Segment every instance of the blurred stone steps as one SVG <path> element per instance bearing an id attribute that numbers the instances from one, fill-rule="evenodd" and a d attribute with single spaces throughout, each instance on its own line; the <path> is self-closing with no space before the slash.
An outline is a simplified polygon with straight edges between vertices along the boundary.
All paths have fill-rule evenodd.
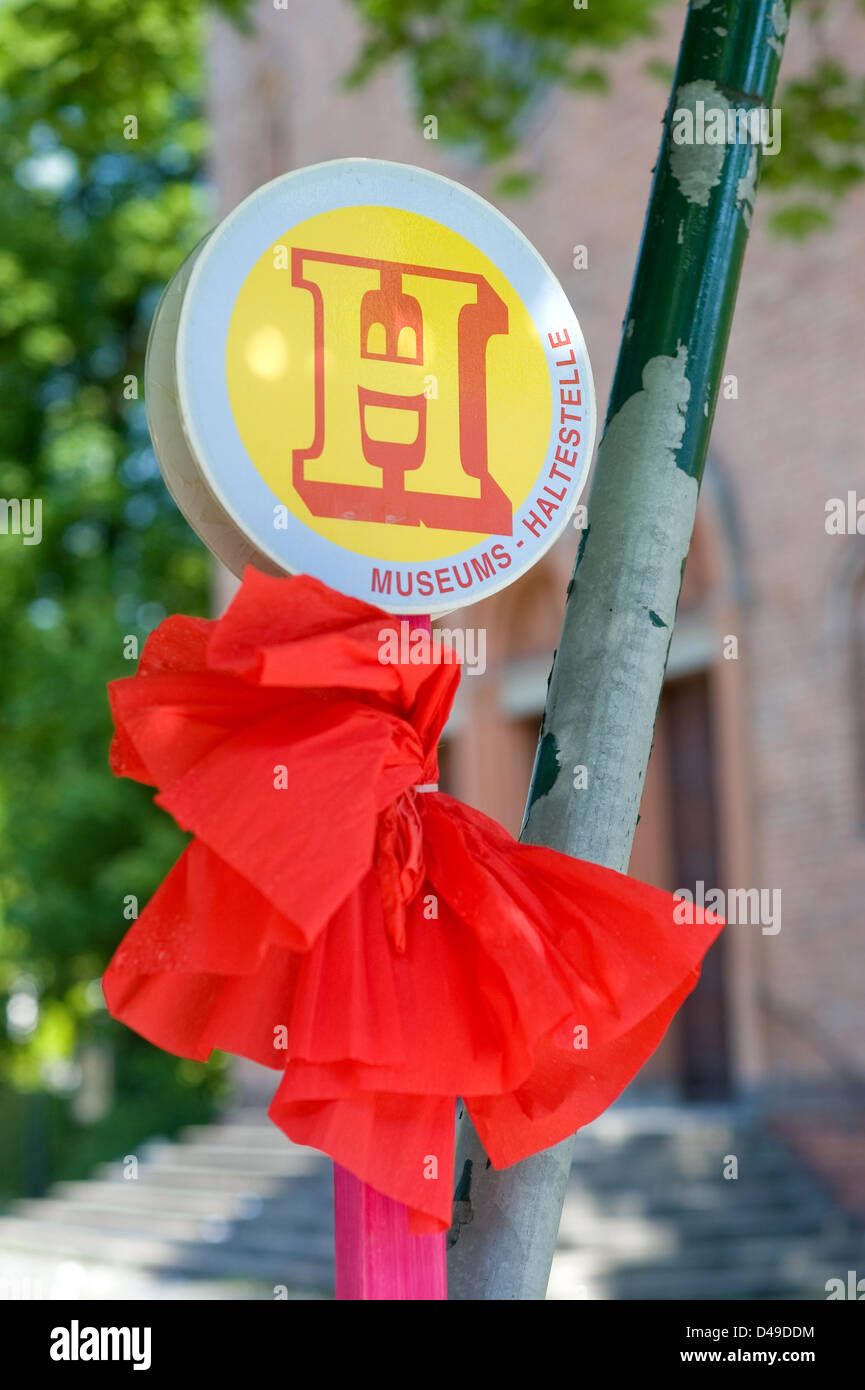
<path id="1" fill-rule="evenodd" d="M 635 1212 L 633 1218 L 662 1225 L 668 1224 L 686 1235 L 688 1244 L 702 1247 L 720 1241 L 731 1243 L 754 1234 L 759 1234 L 781 1240 L 796 1237 L 820 1237 L 837 1233 L 843 1228 L 819 1207 L 801 1209 L 795 1206 L 777 1207 L 770 1211 L 756 1202 L 754 1206 L 732 1207 L 728 1211 L 696 1212 L 689 1208 L 657 1217 L 650 1212 Z M 613 1209 L 596 1214 L 590 1222 L 586 1222 L 574 1241 L 578 1245 L 604 1237 L 610 1220 L 619 1214 Z"/>
<path id="2" fill-rule="evenodd" d="M 51 1190 L 52 1197 L 87 1207 L 112 1208 L 119 1204 L 144 1210 L 188 1213 L 232 1219 L 244 1219 L 259 1213 L 263 1202 L 262 1196 L 236 1191 L 159 1187 L 142 1181 L 121 1183 L 114 1181 L 101 1181 L 95 1178 L 91 1180 L 59 1182 Z M 34 1199 L 34 1206 L 43 1199 Z"/>
<path id="3" fill-rule="evenodd" d="M 58 1286 L 57 1271 L 63 1273 L 62 1285 L 68 1297 L 69 1271 L 80 1274 L 83 1287 L 89 1270 L 100 1270 L 99 1287 L 119 1290 L 103 1296 L 124 1297 L 124 1287 L 166 1288 L 168 1298 L 180 1278 L 188 1290 L 199 1282 L 209 1298 L 223 1280 L 226 1297 L 273 1298 L 277 1286 L 293 1297 L 324 1298 L 331 1292 L 333 1259 L 331 1165 L 320 1153 L 291 1144 L 261 1113 L 255 1123 L 243 1115 L 209 1126 L 191 1126 L 173 1142 L 158 1139 L 142 1146 L 132 1167 L 128 1156 L 99 1166 L 92 1181 L 58 1183 L 45 1198 L 15 1203 L 0 1219 L 0 1275 L 30 1259 L 45 1271 L 49 1288 Z"/>
<path id="4" fill-rule="evenodd" d="M 709 1267 L 651 1265 L 632 1266 L 559 1255 L 547 1297 L 572 1300 L 578 1288 L 580 1297 L 618 1301 L 696 1300 L 701 1301 L 736 1301 L 819 1300 L 825 1298 L 825 1281 L 845 1267 L 830 1259 L 820 1261 L 804 1258 L 789 1268 L 779 1265 L 777 1252 L 763 1262 Z"/>
<path id="5" fill-rule="evenodd" d="M 778 1138 L 734 1110 L 618 1105 L 579 1136 L 549 1291 L 550 1299 L 615 1299 L 796 1300 L 825 1298 L 825 1280 L 865 1266 L 860 1229 Z M 43 1270 L 53 1297 L 199 1297 L 273 1299 L 277 1287 L 293 1299 L 330 1297 L 333 1267 L 331 1165 L 320 1153 L 291 1144 L 260 1112 L 243 1111 L 215 1125 L 189 1127 L 173 1142 L 158 1140 L 142 1146 L 130 1176 L 129 1156 L 101 1166 L 91 1181 L 58 1183 L 44 1199 L 19 1201 L 0 1217 L 0 1287 L 17 1270 Z M 723 1178 L 729 1154 L 737 1157 L 739 1177 Z"/>
<path id="6" fill-rule="evenodd" d="M 156 1209 L 143 1216 L 137 1213 L 129 1206 L 98 1205 L 47 1197 L 16 1203 L 9 1219 L 24 1221 L 31 1220 L 48 1224 L 55 1228 L 63 1226 L 80 1226 L 97 1231 L 128 1232 L 134 1233 L 145 1221 L 149 1234 L 153 1237 L 171 1240 L 216 1243 L 226 1240 L 230 1225 L 229 1219 L 215 1215 L 185 1214 Z"/>
<path id="7" fill-rule="evenodd" d="M 315 1159 L 302 1157 L 296 1160 L 289 1142 L 284 1137 L 282 1148 L 271 1151 L 251 1146 L 234 1146 L 209 1144 L 199 1140 L 188 1143 L 181 1142 L 171 1145 L 161 1145 L 156 1149 L 143 1151 L 144 1159 L 161 1169 L 191 1168 L 204 1171 L 217 1169 L 229 1172 L 236 1171 L 246 1178 L 257 1175 L 282 1177 L 308 1169 Z M 304 1156 L 309 1151 L 300 1151 Z"/>
<path id="8" fill-rule="evenodd" d="M 641 1175 L 635 1179 L 633 1170 L 622 1169 L 613 1183 L 605 1172 L 602 1182 L 592 1183 L 592 1191 L 626 1214 L 629 1210 L 649 1211 L 659 1216 L 680 1211 L 685 1208 L 708 1212 L 717 1207 L 726 1207 L 729 1200 L 730 1181 L 718 1176 L 690 1176 L 677 1171 L 678 1185 L 672 1186 L 669 1175 L 648 1181 Z M 751 1175 L 737 1180 L 739 1194 L 752 1196 L 768 1208 L 783 1207 L 796 1202 L 815 1204 L 822 1208 L 827 1206 L 826 1199 L 816 1191 L 813 1178 L 804 1172 L 785 1176 L 774 1176 L 769 1180 Z"/>
<path id="9" fill-rule="evenodd" d="M 297 1202 L 285 1206 L 280 1214 L 283 1219 L 277 1222 L 269 1208 L 266 1215 L 235 1219 L 214 1215 L 189 1215 L 161 1210 L 142 1211 L 132 1206 L 108 1206 L 48 1198 L 17 1203 L 8 1217 L 0 1220 L 0 1235 L 8 1239 L 23 1232 L 35 1232 L 30 1222 L 45 1224 L 56 1230 L 60 1227 L 128 1236 L 131 1240 L 146 1229 L 147 1239 L 213 1244 L 222 1244 L 232 1240 L 233 1247 L 272 1253 L 277 1261 L 281 1263 L 286 1246 L 301 1243 L 307 1252 L 314 1247 L 332 1255 L 332 1230 L 322 1230 L 320 1215 L 312 1219 Z"/>
<path id="10" fill-rule="evenodd" d="M 862 1231 L 822 1184 L 767 1129 L 742 1112 L 680 1107 L 641 1108 L 619 1105 L 579 1136 L 548 1295 L 555 1300 L 579 1297 L 621 1300 L 796 1300 L 825 1298 L 825 1280 L 865 1264 Z M 726 1178 L 730 1155 L 737 1158 L 739 1176 Z"/>
<path id="11" fill-rule="evenodd" d="M 72 1220 L 39 1222 L 11 1217 L 0 1221 L 0 1248 L 5 1252 L 18 1250 L 28 1254 L 43 1253 L 62 1259 L 114 1264 L 136 1270 L 149 1269 L 200 1277 L 245 1278 L 273 1287 L 279 1285 L 328 1292 L 332 1283 L 332 1237 L 319 1232 L 306 1237 L 286 1232 L 277 1249 L 246 1244 L 241 1237 L 215 1244 L 198 1240 L 186 1241 L 135 1230 L 100 1229 L 88 1224 L 77 1224 Z"/>
<path id="12" fill-rule="evenodd" d="M 818 1237 L 792 1238 L 786 1240 L 780 1252 L 777 1239 L 760 1233 L 733 1241 L 716 1241 L 709 1250 L 702 1244 L 682 1244 L 676 1227 L 658 1229 L 651 1225 L 645 1228 L 625 1227 L 599 1227 L 580 1245 L 572 1245 L 565 1239 L 560 1241 L 556 1259 L 566 1259 L 574 1263 L 574 1255 L 588 1267 L 608 1273 L 612 1270 L 621 1270 L 625 1274 L 664 1268 L 673 1261 L 677 1271 L 704 1270 L 710 1261 L 712 1269 L 724 1270 L 773 1265 L 788 1271 L 804 1269 L 808 1263 L 843 1260 L 850 1251 L 846 1235 L 829 1234 Z"/>

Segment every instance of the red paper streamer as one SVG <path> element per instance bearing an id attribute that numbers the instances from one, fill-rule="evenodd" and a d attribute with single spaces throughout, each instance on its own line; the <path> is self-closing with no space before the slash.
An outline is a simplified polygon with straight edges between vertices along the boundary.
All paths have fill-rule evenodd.
<path id="1" fill-rule="evenodd" d="M 294 1141 L 319 1148 L 377 1190 L 408 1206 L 414 1233 L 441 1231 L 451 1223 L 455 1098 L 463 1097 L 493 1165 L 504 1167 L 562 1139 L 603 1112 L 654 1050 L 680 1003 L 697 982 L 700 961 L 722 923 L 676 924 L 672 896 L 610 870 L 543 848 L 521 845 L 492 820 L 447 795 L 413 790 L 437 782 L 436 746 L 459 680 L 459 667 L 442 660 L 385 665 L 380 635 L 395 619 L 306 577 L 275 579 L 247 568 L 241 589 L 220 621 L 171 616 L 148 639 L 137 675 L 109 686 L 116 731 L 110 758 L 115 773 L 158 786 L 157 801 L 193 839 L 120 945 L 103 979 L 110 1012 L 154 1043 L 178 1055 L 205 1061 L 214 1047 L 252 1059 L 283 1072 L 269 1115 Z"/>

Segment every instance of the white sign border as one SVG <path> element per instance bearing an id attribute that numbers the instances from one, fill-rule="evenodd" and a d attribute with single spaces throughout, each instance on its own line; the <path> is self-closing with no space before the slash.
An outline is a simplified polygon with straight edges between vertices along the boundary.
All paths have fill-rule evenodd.
<path id="1" fill-rule="evenodd" d="M 177 401 L 190 447 L 210 490 L 244 535 L 285 573 L 307 572 L 339 590 L 393 612 L 441 614 L 488 597 L 516 580 L 541 558 L 563 532 L 578 501 L 590 467 L 596 431 L 595 390 L 586 346 L 576 314 L 555 276 L 525 236 L 502 213 L 466 187 L 424 169 L 377 159 L 351 158 L 330 161 L 284 174 L 253 192 L 215 229 L 194 265 L 180 313 L 176 350 Z M 417 594 L 416 575 L 460 566 L 488 552 L 500 539 L 492 536 L 456 554 L 431 560 L 387 561 L 342 548 L 288 512 L 287 529 L 276 530 L 272 522 L 278 499 L 253 465 L 235 425 L 225 380 L 225 345 L 236 298 L 250 270 L 271 245 L 290 234 L 295 225 L 325 211 L 361 204 L 400 208 L 438 221 L 477 246 L 501 270 L 525 305 L 540 333 L 549 368 L 553 400 L 550 438 L 536 487 L 540 492 L 559 445 L 560 422 L 556 386 L 564 371 L 577 369 L 583 394 L 579 443 L 572 480 L 539 538 L 517 530 L 537 507 L 534 488 L 514 518 L 514 536 L 525 540 L 525 554 L 517 555 L 513 538 L 500 538 L 512 557 L 509 566 L 466 590 L 431 596 Z M 413 575 L 411 597 L 372 592 L 372 567 Z M 551 347 L 549 334 L 566 330 L 569 347 Z M 575 367 L 555 366 L 573 347 Z M 238 457 L 246 462 L 244 471 L 237 468 Z"/>

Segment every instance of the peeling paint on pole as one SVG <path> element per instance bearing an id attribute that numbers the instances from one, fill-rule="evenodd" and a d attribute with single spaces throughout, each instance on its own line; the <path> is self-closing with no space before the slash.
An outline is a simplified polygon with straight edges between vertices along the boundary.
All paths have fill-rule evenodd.
<path id="1" fill-rule="evenodd" d="M 535 767 L 532 780 L 531 797 L 534 801 L 548 794 L 555 785 L 561 766 L 560 752 L 554 734 L 545 732 L 539 742 Z"/>
<path id="2" fill-rule="evenodd" d="M 592 532 L 578 566 L 547 702 L 543 740 L 553 739 L 563 767 L 587 762 L 587 748 L 596 750 L 589 764 L 589 786 L 575 797 L 569 777 L 558 779 L 531 803 L 523 839 L 539 845 L 565 838 L 572 854 L 622 870 L 626 870 L 642 792 L 642 752 L 651 742 L 656 702 L 646 700 L 643 672 L 663 669 L 678 598 L 681 568 L 689 547 L 698 494 L 697 480 L 677 464 L 691 388 L 686 374 L 688 351 L 680 344 L 675 357 L 653 357 L 642 370 L 643 385 L 609 421 L 599 451 L 595 483 L 591 495 Z"/>
<path id="3" fill-rule="evenodd" d="M 772 32 L 767 39 L 769 45 L 777 54 L 780 59 L 783 50 L 783 41 L 788 31 L 789 21 L 787 10 L 782 0 L 775 0 L 770 17 Z"/>
<path id="4" fill-rule="evenodd" d="M 712 191 L 720 183 L 728 145 L 711 143 L 704 140 L 676 143 L 674 135 L 670 153 L 670 165 L 679 188 L 686 200 L 707 208 Z M 702 103 L 702 111 L 721 111 L 726 126 L 730 103 L 717 86 L 710 81 L 696 80 L 677 90 L 673 126 L 677 113 L 687 113 L 691 118 L 692 133 L 697 127 L 698 103 Z"/>
<path id="5" fill-rule="evenodd" d="M 759 166 L 758 152 L 755 147 L 751 152 L 747 173 L 738 181 L 736 202 L 741 211 L 747 227 L 750 228 L 757 191 L 757 181 Z"/>

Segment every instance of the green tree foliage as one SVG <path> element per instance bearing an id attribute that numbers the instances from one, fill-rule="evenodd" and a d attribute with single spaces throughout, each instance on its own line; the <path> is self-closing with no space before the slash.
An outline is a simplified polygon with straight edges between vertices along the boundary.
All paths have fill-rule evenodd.
<path id="1" fill-rule="evenodd" d="M 773 203 L 772 223 L 776 231 L 799 239 L 832 225 L 832 211 L 840 200 L 863 180 L 865 166 L 865 77 L 846 71 L 838 61 L 822 56 L 808 75 L 789 81 L 782 95 L 783 124 L 783 145 L 780 157 L 764 161 L 764 187 L 780 196 Z"/>
<path id="2" fill-rule="evenodd" d="M 584 9 L 569 0 L 442 0 L 434 6 L 426 0 L 352 0 L 365 26 L 361 51 L 347 79 L 350 86 L 362 84 L 385 62 L 402 61 L 410 75 L 417 120 L 433 113 L 438 119 L 438 137 L 500 167 L 497 191 L 506 195 L 527 191 L 534 182 L 530 144 L 530 118 L 546 94 L 557 88 L 604 93 L 609 89 L 604 58 L 631 40 L 657 37 L 659 12 L 673 0 L 589 0 Z M 780 92 L 783 136 L 781 154 L 764 162 L 764 186 L 777 194 L 771 215 L 775 231 L 798 237 L 830 224 L 837 201 L 865 178 L 865 79 L 823 55 L 805 76 L 789 81 Z M 646 60 L 645 68 L 669 90 L 675 54 L 660 49 Z M 830 9 L 828 0 L 799 0 L 799 6 L 820 37 Z M 833 19 L 840 9 L 865 11 L 865 0 L 832 0 Z M 685 0 L 675 0 L 684 17 Z"/>
<path id="3" fill-rule="evenodd" d="M 599 57 L 629 41 L 655 33 L 654 13 L 670 0 L 604 0 L 577 10 L 571 0 L 443 0 L 435 6 L 424 0 L 353 0 L 366 26 L 364 44 L 348 80 L 352 85 L 362 84 L 383 62 L 405 57 L 411 68 L 417 113 L 438 115 L 442 138 L 469 147 L 485 159 L 498 160 L 516 151 L 521 141 L 521 125 L 541 95 L 554 85 L 604 92 L 608 81 Z"/>
<path id="4" fill-rule="evenodd" d="M 196 0 L 5 0 L 0 18 L 0 498 L 42 501 L 42 544 L 26 545 L 22 535 L 0 533 L 0 1008 L 12 999 L 9 1028 L 0 1028 L 0 1077 L 10 1107 L 13 1090 L 58 1092 L 74 1083 L 76 1057 L 99 1040 L 112 1052 L 121 1106 L 99 1142 L 126 1151 L 142 1136 L 202 1111 L 219 1080 L 219 1068 L 196 1067 L 164 1055 L 107 1019 L 96 982 L 126 926 L 123 901 L 134 895 L 142 906 L 182 848 L 183 837 L 153 804 L 151 790 L 111 778 L 106 762 L 111 731 L 105 683 L 136 668 L 123 654 L 169 611 L 206 612 L 207 557 L 166 495 L 148 442 L 143 397 L 143 358 L 149 324 L 160 290 L 208 224 L 208 208 L 198 169 L 205 134 L 199 112 L 201 7 Z M 93 1135 L 68 1121 L 56 1142 L 61 1171 L 75 1170 L 78 1151 L 96 1157 Z M 27 992 L 39 995 L 38 1023 L 28 1018 Z M 0 1186 L 15 1186 L 15 1171 L 0 1175 Z M 7 1145 L 5 1160 L 14 1169 L 17 1154 Z"/>

